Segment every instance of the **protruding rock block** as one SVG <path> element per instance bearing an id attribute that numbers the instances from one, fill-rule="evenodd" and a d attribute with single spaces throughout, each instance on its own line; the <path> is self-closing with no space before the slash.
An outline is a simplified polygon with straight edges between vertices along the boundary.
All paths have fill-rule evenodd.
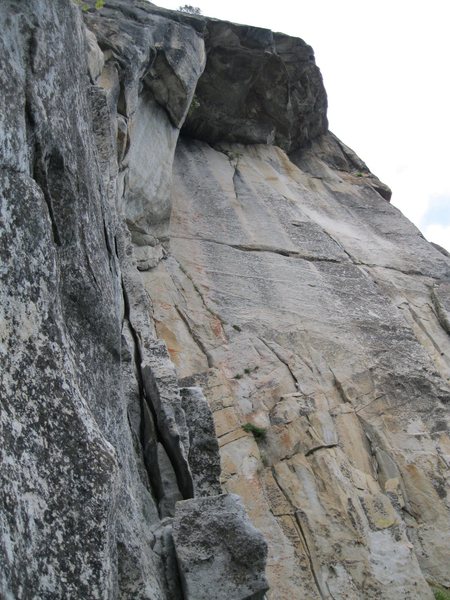
<path id="1" fill-rule="evenodd" d="M 195 496 L 207 496 L 221 493 L 220 478 L 220 458 L 218 441 L 216 435 L 213 417 L 207 401 L 199 387 L 189 387 L 180 389 L 182 401 L 182 407 L 185 413 L 189 434 L 189 463 L 192 474 Z"/>
<path id="2" fill-rule="evenodd" d="M 193 102 L 187 116 L 184 128 L 190 136 L 212 143 L 225 142 L 275 144 L 289 151 L 303 146 L 327 131 L 327 99 L 320 72 L 315 63 L 313 49 L 302 40 L 268 30 L 212 20 L 207 20 L 207 33 L 205 40 L 207 59 L 205 70 L 198 82 Z"/>
<path id="3" fill-rule="evenodd" d="M 183 501 L 177 504 L 176 513 L 173 525 L 173 534 L 176 552 L 184 593 L 186 600 L 262 600 L 268 588 L 265 573 L 267 546 L 262 534 L 250 523 L 239 497 L 233 494 L 220 495 Z"/>
<path id="4" fill-rule="evenodd" d="M 185 498 L 193 495 L 193 483 L 188 461 L 189 445 L 189 437 L 184 412 L 182 408 L 177 379 L 174 367 L 169 358 L 168 352 L 165 344 L 159 340 L 146 343 L 142 348 L 142 363 L 141 367 L 144 387 L 147 397 L 150 401 L 156 416 L 157 428 L 165 449 L 175 471 L 181 493 Z"/>

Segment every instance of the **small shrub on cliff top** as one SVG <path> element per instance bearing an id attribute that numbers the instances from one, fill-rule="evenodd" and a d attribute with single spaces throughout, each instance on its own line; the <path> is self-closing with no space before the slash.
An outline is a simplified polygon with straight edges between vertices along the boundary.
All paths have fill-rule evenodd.
<path id="1" fill-rule="evenodd" d="M 191 5 L 183 5 L 178 8 L 178 11 L 192 14 L 199 15 L 201 14 L 201 9 L 197 7 L 195 7 Z"/>
<path id="2" fill-rule="evenodd" d="M 250 422 L 246 423 L 242 426 L 243 430 L 248 433 L 252 433 L 256 440 L 257 439 L 265 439 L 266 435 L 266 429 L 261 427 L 259 427 L 254 424 Z"/>
<path id="3" fill-rule="evenodd" d="M 91 8 L 89 4 L 88 4 L 82 0 L 74 0 L 77 5 L 85 12 Z M 96 0 L 94 7 L 97 11 L 104 7 L 105 1 L 106 0 Z"/>

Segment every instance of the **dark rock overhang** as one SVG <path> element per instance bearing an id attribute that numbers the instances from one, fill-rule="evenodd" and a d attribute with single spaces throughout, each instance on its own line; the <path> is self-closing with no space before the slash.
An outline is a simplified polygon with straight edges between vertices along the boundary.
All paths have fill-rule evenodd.
<path id="1" fill-rule="evenodd" d="M 205 38 L 207 56 L 206 67 L 198 82 L 193 102 L 182 130 L 192 137 L 213 143 L 221 141 L 249 144 L 260 143 L 277 145 L 289 152 L 303 146 L 327 131 L 327 98 L 320 71 L 315 63 L 313 50 L 303 40 L 269 30 L 208 19 Z"/>
<path id="2" fill-rule="evenodd" d="M 209 143 L 230 142 L 249 144 L 274 144 L 289 152 L 305 146 L 328 130 L 327 114 L 327 98 L 320 71 L 315 62 L 313 49 L 301 39 L 268 30 L 160 8 L 141 0 L 128 5 L 122 0 L 108 0 L 100 15 L 93 11 L 86 16 L 89 26 L 94 30 L 101 47 L 117 55 L 122 76 L 127 79 L 127 72 L 135 69 L 136 52 L 148 52 L 148 65 L 139 75 L 141 82 L 151 90 L 157 102 L 163 105 L 175 127 L 181 127 L 184 134 Z M 205 41 L 206 65 L 199 78 L 193 99 L 186 86 L 185 75 L 189 53 L 186 48 L 197 36 Z M 177 35 L 185 31 L 175 45 L 173 33 L 177 23 L 186 27 L 177 29 Z M 123 44 L 126 39 L 135 40 L 136 46 L 129 44 L 125 53 Z"/>

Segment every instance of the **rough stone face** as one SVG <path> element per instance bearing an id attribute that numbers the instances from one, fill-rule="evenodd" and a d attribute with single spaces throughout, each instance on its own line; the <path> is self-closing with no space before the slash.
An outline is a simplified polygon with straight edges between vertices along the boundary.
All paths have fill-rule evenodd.
<path id="1" fill-rule="evenodd" d="M 182 584 L 186 600 L 209 600 L 213 597 L 217 600 L 262 600 L 267 589 L 267 582 L 264 576 L 264 569 L 267 552 L 266 542 L 259 531 L 254 528 L 248 520 L 243 524 L 246 519 L 245 511 L 238 496 L 230 493 L 216 496 L 189 500 L 178 503 L 173 526 L 173 535 L 176 553 L 181 572 Z"/>
<path id="2" fill-rule="evenodd" d="M 313 49 L 302 40 L 268 30 L 208 19 L 206 23 L 207 36 L 206 41 L 207 60 L 205 70 L 199 80 L 192 105 L 184 125 L 184 131 L 190 136 L 212 143 L 222 142 L 257 143 L 275 144 L 287 150 L 292 150 L 306 144 L 327 130 L 327 100 L 320 72 L 314 61 Z"/>
<path id="3" fill-rule="evenodd" d="M 129 447 L 130 435 L 124 427 L 123 410 L 119 403 L 121 302 L 117 280 L 111 275 L 117 264 L 107 249 L 113 226 L 102 214 L 106 203 L 99 188 L 95 155 L 95 139 L 87 124 L 89 104 L 85 83 L 87 70 L 83 27 L 76 8 L 69 3 L 42 3 L 20 7 L 14 2 L 2 2 L 0 7 L 2 68 L 0 77 L 3 91 L 0 99 L 1 213 L 1 393 L 2 406 L 1 533 L 1 594 L 8 598 L 24 598 L 30 589 L 38 597 L 86 595 L 96 598 L 112 596 L 117 588 L 115 538 L 120 511 L 117 500 L 122 495 L 124 480 L 119 473 L 119 460 L 128 464 L 126 477 L 136 484 L 133 509 L 123 498 L 137 525 L 145 501 L 149 515 L 155 509 L 147 490 L 140 483 L 137 461 Z M 60 60 L 69 47 L 72 51 L 62 66 Z M 104 399 L 110 399 L 107 412 Z"/>
<path id="4" fill-rule="evenodd" d="M 449 587 L 449 545 L 450 257 L 432 245 L 389 203 L 390 192 L 355 154 L 326 129 L 326 96 L 309 47 L 301 41 L 271 32 L 165 10 L 144 1 L 108 0 L 102 10 L 83 13 L 69 0 L 4 0 L 0 5 L 0 328 L 2 468 L 0 474 L 0 595 L 8 600 L 32 597 L 167 600 L 218 598 L 255 600 L 264 597 L 266 546 L 255 525 L 267 541 L 268 600 L 433 598 L 428 583 Z M 262 429 L 263 436 L 252 435 L 249 423 Z"/>
<path id="5" fill-rule="evenodd" d="M 202 386 L 213 410 L 221 450 L 222 478 L 227 491 L 240 494 L 254 524 L 262 530 L 268 542 L 269 599 L 334 598 L 432 598 L 426 580 L 449 586 L 448 575 L 448 426 L 449 379 L 448 288 L 450 261 L 424 238 L 386 199 L 388 191 L 351 152 L 330 134 L 304 149 L 288 156 L 277 147 L 221 144 L 214 147 L 189 139 L 179 140 L 175 162 L 169 257 L 145 275 L 145 284 L 153 300 L 156 323 L 185 381 Z M 249 422 L 265 429 L 265 439 L 258 440 L 241 428 Z M 185 320 L 176 309 L 182 306 Z"/>
<path id="6" fill-rule="evenodd" d="M 179 600 L 181 593 L 170 518 L 177 501 L 194 493 L 188 458 L 190 441 L 176 375 L 163 341 L 156 339 L 150 299 L 142 286 L 130 236 L 124 224 L 133 213 L 130 186 L 143 164 L 138 149 L 148 152 L 141 135 L 152 131 L 164 149 L 153 163 L 160 181 L 170 181 L 170 163 L 180 122 L 169 126 L 169 120 L 183 119 L 204 61 L 203 43 L 195 29 L 148 12 L 144 23 L 137 23 L 141 8 L 122 2 L 110 3 L 104 15 L 107 42 L 96 25 L 97 11 L 86 14 L 92 33 L 83 26 L 81 10 L 69 0 L 34 0 L 22 4 L 8 0 L 0 4 L 1 95 L 0 100 L 0 329 L 2 466 L 0 476 L 0 596 L 9 600 L 27 598 L 71 598 Z M 158 222 L 169 186 L 156 182 L 151 190 L 157 198 L 152 210 L 144 201 L 145 222 Z M 132 234 L 136 248 L 157 247 L 158 241 L 143 227 L 136 226 Z M 177 90 L 164 100 L 165 108 L 155 108 L 164 87 Z M 155 67 L 156 45 L 171 66 Z"/>
<path id="7" fill-rule="evenodd" d="M 123 196 L 119 199 L 129 227 L 136 232 L 163 234 L 170 214 L 171 165 L 180 128 L 188 111 L 198 78 L 204 69 L 205 53 L 202 36 L 195 28 L 170 19 L 172 12 L 159 9 L 144 1 L 112 0 L 100 11 L 86 13 L 86 23 L 94 34 L 106 60 L 99 84 L 108 89 L 112 99 L 113 110 L 119 115 L 118 126 L 120 133 L 120 178 L 124 186 Z"/>
<path id="8" fill-rule="evenodd" d="M 209 496 L 221 493 L 220 478 L 221 471 L 219 449 L 212 413 L 200 387 L 195 387 L 181 389 L 182 405 L 186 418 L 189 434 L 189 463 L 192 474 L 195 496 Z"/>

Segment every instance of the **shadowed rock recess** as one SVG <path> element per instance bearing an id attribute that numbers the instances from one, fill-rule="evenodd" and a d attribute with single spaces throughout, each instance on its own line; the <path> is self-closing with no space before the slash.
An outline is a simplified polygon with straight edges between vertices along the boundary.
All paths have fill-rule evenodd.
<path id="1" fill-rule="evenodd" d="M 311 48 L 301 40 L 264 30 L 161 9 L 143 0 L 107 0 L 102 8 L 83 10 L 72 0 L 1 0 L 0 5 L 0 343 L 1 395 L 0 596 L 6 600 L 51 599 L 198 600 L 433 599 L 432 586 L 450 587 L 449 548 L 450 257 L 432 244 L 389 203 L 390 191 L 353 152 L 327 130 L 325 89 Z"/>

